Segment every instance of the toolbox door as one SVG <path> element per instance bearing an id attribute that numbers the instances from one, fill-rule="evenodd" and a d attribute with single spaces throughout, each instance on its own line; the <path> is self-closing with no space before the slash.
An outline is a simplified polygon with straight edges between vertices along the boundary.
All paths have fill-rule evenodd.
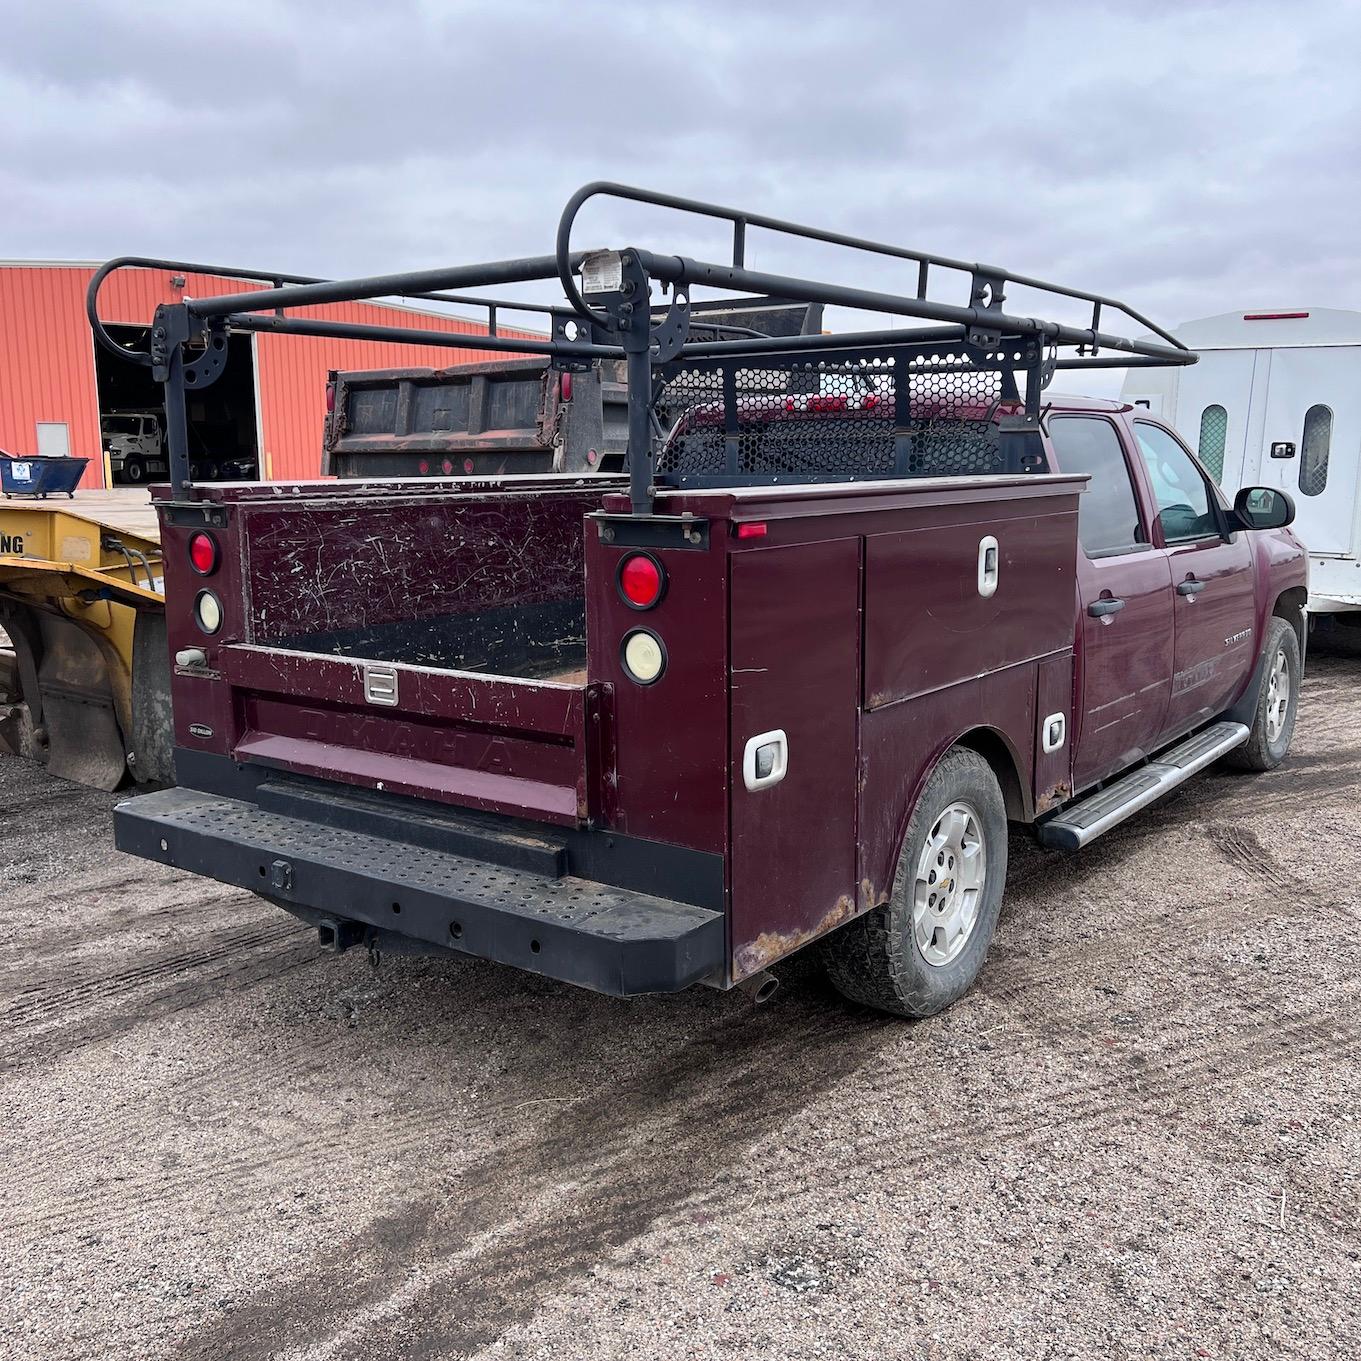
<path id="1" fill-rule="evenodd" d="M 856 784 L 859 707 L 861 539 L 857 538 L 732 552 L 730 610 L 731 798 L 731 978 L 738 982 L 805 944 L 854 914 L 856 898 Z"/>

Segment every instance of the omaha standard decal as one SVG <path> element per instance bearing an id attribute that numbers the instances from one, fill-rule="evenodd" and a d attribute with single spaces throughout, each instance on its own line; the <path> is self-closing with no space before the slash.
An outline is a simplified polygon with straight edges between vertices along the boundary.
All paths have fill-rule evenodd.
<path id="1" fill-rule="evenodd" d="M 1173 680 L 1173 694 L 1181 694 L 1205 684 L 1214 676 L 1217 668 L 1217 660 L 1210 659 L 1184 671 L 1177 673 Z"/>

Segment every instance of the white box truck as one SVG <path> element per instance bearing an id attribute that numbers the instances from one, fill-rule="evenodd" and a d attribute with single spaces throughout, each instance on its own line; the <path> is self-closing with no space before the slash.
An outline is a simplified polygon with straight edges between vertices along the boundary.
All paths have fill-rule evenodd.
<path id="1" fill-rule="evenodd" d="M 1361 610 L 1361 312 L 1301 307 L 1230 312 L 1189 322 L 1175 329 L 1177 338 L 1202 356 L 1195 366 L 1160 369 L 1129 369 L 1122 391 L 1123 398 L 1171 422 L 1230 497 L 1245 484 L 1279 487 L 1289 492 L 1298 506 L 1295 528 L 1310 554 L 1309 611 L 1319 615 Z"/>

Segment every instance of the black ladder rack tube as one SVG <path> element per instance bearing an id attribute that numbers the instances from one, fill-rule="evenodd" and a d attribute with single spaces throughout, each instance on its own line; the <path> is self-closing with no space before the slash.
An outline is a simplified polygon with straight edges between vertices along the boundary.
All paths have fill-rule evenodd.
<path id="1" fill-rule="evenodd" d="M 767 274 L 675 256 L 661 256 L 635 251 L 650 277 L 681 286 L 699 285 L 771 293 L 803 300 L 896 315 L 907 316 L 1014 334 L 1039 335 L 1059 344 L 1092 345 L 1158 358 L 1169 364 L 1194 364 L 1197 355 L 1183 347 L 1132 340 L 1059 323 L 976 308 L 959 306 L 788 277 Z"/>
<path id="2" fill-rule="evenodd" d="M 850 354 L 870 347 L 926 345 L 961 347 L 958 363 L 1002 370 L 1006 395 L 1018 394 L 1015 369 L 1027 372 L 1026 414 L 1013 433 L 1033 442 L 1038 414 L 1038 385 L 1045 363 L 1067 370 L 1195 364 L 1199 357 L 1172 335 L 1119 301 L 995 268 L 799 225 L 757 214 L 607 182 L 586 185 L 570 199 L 559 221 L 555 254 L 346 280 L 323 280 L 284 273 L 241 271 L 140 257 L 112 259 L 95 274 L 87 291 L 87 311 L 97 342 L 128 360 L 148 365 L 165 384 L 167 445 L 172 485 L 186 499 L 192 491 L 185 393 L 208 386 L 221 373 L 227 329 L 546 355 L 573 362 L 628 358 L 628 464 L 631 511 L 639 515 L 651 513 L 654 469 L 653 364 L 713 366 L 727 356 L 781 356 Z M 573 222 L 582 205 L 598 194 L 730 222 L 734 261 L 726 265 L 633 249 L 620 252 L 627 285 L 589 305 L 574 277 L 585 254 L 569 247 Z M 651 283 L 682 290 L 696 285 L 802 303 L 830 305 L 929 323 L 917 329 L 865 330 L 835 335 L 688 339 L 674 304 L 665 323 L 653 331 Z M 112 271 L 129 267 L 233 277 L 273 285 L 257 291 L 191 299 L 158 308 L 150 353 L 129 353 L 115 343 L 96 314 L 99 287 Z M 750 227 L 917 263 L 916 297 L 746 269 Z M 396 297 L 486 307 L 490 336 L 284 316 L 286 308 Z M 592 323 L 583 338 L 568 339 L 564 311 L 538 304 L 442 292 L 555 279 L 560 281 L 572 310 Z M 1082 327 L 1002 311 L 1004 290 L 1012 284 L 1091 304 L 1090 326 Z M 926 298 L 932 267 L 971 276 L 970 305 L 955 305 Z M 496 334 L 501 313 L 516 310 L 553 316 L 551 335 L 506 336 Z M 1148 333 L 1132 340 L 1101 331 L 1102 316 L 1117 312 Z M 697 333 L 702 330 L 702 303 L 692 311 Z M 949 347 L 943 356 L 948 372 L 956 367 Z M 1076 347 L 1076 355 L 1056 355 L 1059 346 Z M 742 328 L 722 328 L 731 337 Z"/>
<path id="3" fill-rule="evenodd" d="M 593 197 L 609 197 L 665 208 L 692 215 L 726 221 L 734 225 L 733 266 L 739 269 L 745 265 L 746 228 L 752 226 L 786 235 L 918 264 L 918 299 L 925 301 L 928 267 L 935 266 L 1004 285 L 1017 285 L 1094 305 L 1092 331 L 1098 330 L 1101 305 L 1114 309 L 1177 349 L 1186 349 L 1172 335 L 1120 301 L 976 262 L 970 262 L 814 227 L 743 210 L 613 182 L 599 181 L 582 186 L 568 201 L 559 220 L 556 239 L 558 275 L 570 304 L 583 316 L 599 318 L 586 303 L 572 278 L 571 261 L 581 258 L 570 251 L 572 229 L 581 207 Z"/>
<path id="4" fill-rule="evenodd" d="M 557 260 L 553 255 L 348 280 L 331 281 L 191 300 L 187 305 L 193 315 L 204 318 L 334 302 L 359 301 L 377 297 L 400 296 L 411 297 L 437 290 L 548 280 L 557 276 Z M 508 307 L 515 305 L 509 299 L 500 305 Z"/>
<path id="5" fill-rule="evenodd" d="M 359 323 L 328 322 L 303 318 L 230 314 L 225 318 L 229 326 L 245 331 L 305 335 L 317 337 L 380 341 L 461 349 L 484 349 L 518 354 L 553 355 L 576 358 L 619 358 L 623 352 L 618 348 L 580 341 L 553 340 L 547 337 L 535 339 L 414 329 Z"/>
<path id="6" fill-rule="evenodd" d="M 126 268 L 156 270 L 185 275 L 194 274 L 230 279 L 268 282 L 277 289 L 285 285 L 310 285 L 332 282 L 312 276 L 296 275 L 278 271 L 263 271 L 147 257 L 124 256 L 108 261 L 92 277 L 86 293 L 86 312 L 96 340 L 102 347 L 124 360 L 150 366 L 150 354 L 128 351 L 109 335 L 98 314 L 98 296 L 103 283 L 111 274 Z M 427 301 L 488 309 L 490 329 L 495 333 L 496 313 L 507 311 L 552 315 L 558 310 L 549 305 L 442 292 L 418 292 L 397 295 L 408 301 Z"/>
<path id="7" fill-rule="evenodd" d="M 177 344 L 170 347 L 164 384 L 166 420 L 166 439 L 170 481 L 180 499 L 187 501 L 192 483 L 188 451 L 187 418 L 184 377 L 184 359 L 182 347 Z"/>

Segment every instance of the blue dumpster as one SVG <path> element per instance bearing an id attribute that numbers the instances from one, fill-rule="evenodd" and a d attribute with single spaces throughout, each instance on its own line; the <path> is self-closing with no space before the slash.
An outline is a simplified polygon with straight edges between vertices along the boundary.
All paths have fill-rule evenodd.
<path id="1" fill-rule="evenodd" d="M 0 452 L 0 489 L 6 497 L 19 496 L 45 498 L 49 495 L 64 493 L 73 498 L 75 489 L 88 463 L 89 458 L 40 456 L 19 457 Z"/>

